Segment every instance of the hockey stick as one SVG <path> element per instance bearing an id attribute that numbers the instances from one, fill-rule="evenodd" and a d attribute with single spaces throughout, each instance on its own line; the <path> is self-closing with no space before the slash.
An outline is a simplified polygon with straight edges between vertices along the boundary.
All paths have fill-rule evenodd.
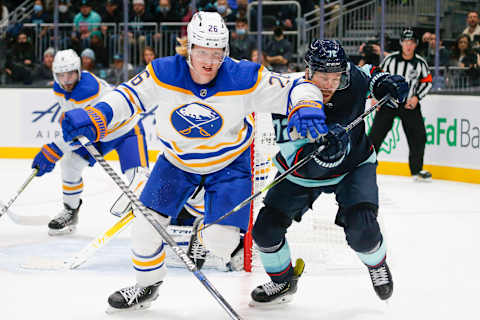
<path id="1" fill-rule="evenodd" d="M 49 258 L 39 257 L 32 257 L 27 261 L 19 266 L 23 267 L 21 268 L 32 269 L 53 270 L 74 269 L 83 264 L 99 250 L 108 243 L 116 236 L 122 232 L 133 220 L 135 217 L 131 210 L 129 213 L 125 215 L 112 226 L 94 239 L 86 246 L 82 250 L 75 254 L 70 258 L 63 260 L 57 260 Z"/>
<path id="2" fill-rule="evenodd" d="M 138 198 L 128 187 L 125 183 L 90 142 L 86 137 L 81 136 L 77 138 L 80 142 L 102 167 L 115 183 L 127 196 L 131 200 L 133 204 L 156 230 L 168 244 L 173 252 L 180 258 L 190 272 L 192 272 L 195 276 L 229 315 L 231 319 L 237 320 L 241 319 L 240 317 L 217 290 L 213 286 L 201 271 L 197 269 L 196 265 L 191 260 L 185 252 L 178 246 L 176 242 L 168 233 L 162 225 L 149 210 L 142 204 Z"/>
<path id="3" fill-rule="evenodd" d="M 296 170 L 300 168 L 320 153 L 325 147 L 323 144 L 320 148 L 312 152 L 287 170 L 274 179 L 271 183 L 244 200 L 230 211 L 225 214 L 207 225 L 205 225 L 197 231 L 202 231 L 211 226 L 223 220 L 232 214 L 238 211 L 259 196 L 275 186 L 285 179 L 289 174 Z M 387 95 L 384 97 L 374 105 L 369 108 L 362 114 L 345 127 L 345 129 L 347 132 L 353 129 L 357 125 L 364 120 L 365 116 L 366 117 L 377 108 L 380 107 L 390 99 L 390 95 Z M 394 101 L 391 102 L 395 103 Z"/>
<path id="4" fill-rule="evenodd" d="M 0 201 L 0 206 L 1 208 L 0 213 L 0 217 L 6 213 L 15 223 L 22 225 L 43 225 L 47 224 L 50 219 L 48 216 L 27 216 L 15 214 L 13 211 L 9 210 L 10 207 L 27 186 L 33 179 L 36 175 L 39 169 L 35 168 L 32 171 L 32 172 L 18 190 L 14 196 L 10 199 L 6 205 Z"/>

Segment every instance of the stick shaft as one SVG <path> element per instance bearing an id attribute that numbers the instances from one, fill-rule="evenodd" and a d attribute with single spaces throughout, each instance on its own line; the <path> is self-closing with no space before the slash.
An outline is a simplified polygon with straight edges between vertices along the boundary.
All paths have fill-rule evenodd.
<path id="1" fill-rule="evenodd" d="M 11 198 L 5 206 L 2 206 L 2 208 L 0 211 L 0 217 L 5 213 L 18 197 L 24 190 L 27 186 L 33 179 L 36 175 L 38 171 L 38 169 L 34 168 L 32 171 L 32 172 L 21 186 L 17 191 L 15 195 Z"/>

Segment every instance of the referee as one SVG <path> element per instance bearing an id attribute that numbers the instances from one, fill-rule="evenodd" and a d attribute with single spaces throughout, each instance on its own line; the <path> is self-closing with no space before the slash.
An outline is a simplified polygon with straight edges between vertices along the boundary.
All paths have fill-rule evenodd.
<path id="1" fill-rule="evenodd" d="M 430 181 L 432 176 L 430 172 L 423 170 L 423 161 L 426 142 L 426 132 L 420 105 L 419 101 L 426 96 L 432 85 L 432 78 L 426 61 L 419 55 L 414 53 L 418 43 L 411 28 L 407 28 L 402 31 L 400 40 L 401 50 L 388 55 L 383 61 L 380 66 L 381 69 L 392 74 L 401 75 L 405 78 L 409 85 L 409 94 L 405 103 L 399 105 L 399 109 L 384 108 L 380 108 L 376 114 L 373 123 L 369 136 L 378 154 L 380 147 L 388 132 L 392 127 L 394 118 L 398 116 L 401 120 L 407 140 L 409 148 L 409 165 L 411 173 L 415 180 L 420 181 Z"/>

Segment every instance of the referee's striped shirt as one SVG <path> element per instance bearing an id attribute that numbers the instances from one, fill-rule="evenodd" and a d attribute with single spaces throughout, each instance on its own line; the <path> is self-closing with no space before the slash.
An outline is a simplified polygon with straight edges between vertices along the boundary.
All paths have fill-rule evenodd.
<path id="1" fill-rule="evenodd" d="M 408 97 L 417 96 L 419 100 L 426 96 L 432 85 L 432 79 L 427 62 L 419 54 L 415 54 L 413 58 L 409 60 L 405 60 L 402 56 L 401 52 L 397 51 L 392 53 L 385 57 L 380 66 L 382 70 L 393 75 L 402 75 L 408 83 L 410 89 Z"/>

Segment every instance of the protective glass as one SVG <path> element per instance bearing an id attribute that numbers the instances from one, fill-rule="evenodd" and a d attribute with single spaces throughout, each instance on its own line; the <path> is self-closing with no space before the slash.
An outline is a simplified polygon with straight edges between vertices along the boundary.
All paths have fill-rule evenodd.
<path id="1" fill-rule="evenodd" d="M 203 48 L 192 48 L 191 52 L 192 58 L 196 60 L 198 62 L 207 64 L 220 65 L 223 61 L 225 57 L 225 51 L 220 51 L 214 50 L 216 51 L 201 49 Z"/>
<path id="2" fill-rule="evenodd" d="M 312 79 L 311 79 L 315 84 L 318 87 L 322 90 L 328 90 L 332 91 L 337 90 L 342 90 L 348 87 L 350 82 L 350 77 L 348 71 L 338 72 L 328 72 L 330 73 L 316 71 L 318 72 L 314 72 Z"/>

